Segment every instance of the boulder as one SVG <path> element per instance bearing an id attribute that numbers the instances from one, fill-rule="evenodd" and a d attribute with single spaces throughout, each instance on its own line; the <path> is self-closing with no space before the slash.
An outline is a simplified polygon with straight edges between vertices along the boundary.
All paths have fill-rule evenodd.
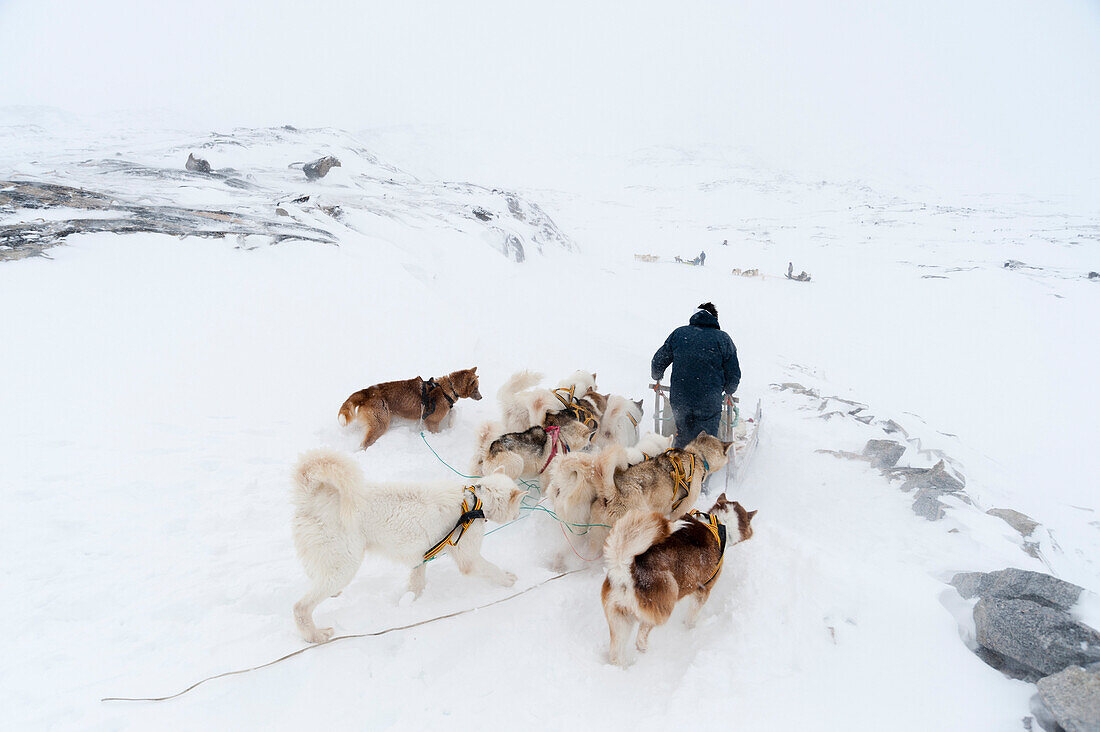
<path id="1" fill-rule="evenodd" d="M 207 174 L 212 172 L 209 162 L 204 159 L 196 158 L 193 154 L 189 154 L 188 159 L 185 164 L 185 169 L 189 171 Z"/>
<path id="2" fill-rule="evenodd" d="M 1042 573 L 1014 568 L 1008 568 L 1003 570 L 987 573 L 958 573 L 951 581 L 962 597 L 969 599 L 974 597 L 1008 599 L 1020 599 L 1067 612 L 1079 599 L 1084 589 L 1079 586 Z"/>
<path id="3" fill-rule="evenodd" d="M 1012 509 L 1002 508 L 994 508 L 986 511 L 987 514 L 1000 518 L 1011 526 L 1021 534 L 1021 536 L 1026 537 L 1032 533 L 1038 525 L 1038 523 L 1026 515 Z"/>
<path id="4" fill-rule="evenodd" d="M 913 512 L 922 517 L 930 521 L 935 521 L 942 518 L 946 507 L 939 499 L 944 493 L 940 491 L 923 488 L 918 490 L 913 502 L 912 507 Z"/>
<path id="5" fill-rule="evenodd" d="M 325 177 L 332 167 L 342 167 L 341 163 L 336 157 L 330 156 L 326 156 L 303 165 L 303 171 L 308 180 L 314 180 Z"/>
<path id="6" fill-rule="evenodd" d="M 914 489 L 933 489 L 943 492 L 954 492 L 962 490 L 965 486 L 963 482 L 951 474 L 946 468 L 945 461 L 941 459 L 936 465 L 929 469 L 923 469 L 912 473 L 901 487 L 902 491 L 907 492 Z"/>
<path id="7" fill-rule="evenodd" d="M 906 450 L 905 446 L 893 440 L 886 440 L 872 439 L 867 442 L 862 452 L 864 456 L 869 458 L 872 466 L 879 469 L 893 468 Z"/>
<path id="8" fill-rule="evenodd" d="M 978 643 L 983 647 L 1040 676 L 1054 674 L 1071 665 L 1080 665 L 1100 660 L 1100 633 L 1074 619 L 1064 611 L 1027 600 L 984 597 L 975 605 L 974 616 Z"/>
<path id="9" fill-rule="evenodd" d="M 1044 721 L 1051 717 L 1065 732 L 1100 732 L 1100 672 L 1087 670 L 1077 666 L 1070 666 L 1064 670 L 1041 679 L 1037 683 L 1039 700 L 1050 716 L 1040 717 L 1037 706 L 1033 704 L 1037 719 Z"/>

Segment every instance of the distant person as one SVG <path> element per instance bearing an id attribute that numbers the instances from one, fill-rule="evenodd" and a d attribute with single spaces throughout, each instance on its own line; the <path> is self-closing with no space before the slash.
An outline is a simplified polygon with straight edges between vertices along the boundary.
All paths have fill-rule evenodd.
<path id="1" fill-rule="evenodd" d="M 716 308 L 712 302 L 702 303 L 689 320 L 689 324 L 675 329 L 653 356 L 650 375 L 659 384 L 668 366 L 672 365 L 670 400 L 677 431 L 673 447 L 682 448 L 702 431 L 717 436 L 722 411 L 723 393 L 732 395 L 738 387 L 741 374 L 735 345 L 729 335 L 720 329 Z"/>

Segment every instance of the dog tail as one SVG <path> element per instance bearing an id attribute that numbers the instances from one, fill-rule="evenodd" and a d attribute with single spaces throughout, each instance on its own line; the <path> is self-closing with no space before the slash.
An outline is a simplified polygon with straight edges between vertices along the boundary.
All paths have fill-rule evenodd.
<path id="1" fill-rule="evenodd" d="M 476 437 L 474 456 L 470 469 L 471 475 L 482 475 L 484 462 L 488 456 L 489 446 L 503 434 L 503 427 L 499 422 L 491 421 L 486 421 L 479 428 Z"/>
<path id="2" fill-rule="evenodd" d="M 649 549 L 653 544 L 667 537 L 671 532 L 671 522 L 659 513 L 636 510 L 631 510 L 615 523 L 606 541 L 604 553 L 608 580 L 613 588 L 633 588 L 631 569 L 635 557 Z"/>
<path id="3" fill-rule="evenodd" d="M 347 454 L 327 448 L 319 448 L 303 453 L 293 471 L 294 499 L 299 508 L 311 515 L 323 515 L 327 509 L 335 511 L 343 523 L 349 524 L 354 520 L 364 483 L 362 472 L 357 463 Z"/>
<path id="4" fill-rule="evenodd" d="M 543 424 L 548 413 L 562 411 L 565 407 L 562 401 L 552 394 L 547 393 L 545 394 L 538 394 L 531 403 L 528 414 L 531 426 Z"/>
<path id="5" fill-rule="evenodd" d="M 543 379 L 542 374 L 526 370 L 515 372 L 498 390 L 497 399 L 506 423 L 511 424 L 512 414 L 518 422 L 522 420 L 521 414 L 527 410 L 516 398 L 519 393 L 536 385 Z"/>
<path id="6" fill-rule="evenodd" d="M 353 422 L 358 410 L 349 397 L 342 405 L 338 414 L 338 421 L 341 426 L 345 426 Z"/>

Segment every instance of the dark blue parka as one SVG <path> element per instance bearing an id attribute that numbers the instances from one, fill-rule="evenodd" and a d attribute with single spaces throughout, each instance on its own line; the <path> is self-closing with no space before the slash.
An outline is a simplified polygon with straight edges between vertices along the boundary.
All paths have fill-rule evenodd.
<path id="1" fill-rule="evenodd" d="M 671 386 L 671 398 L 677 410 L 699 413 L 714 413 L 720 410 L 722 393 L 734 394 L 738 386 L 741 374 L 735 346 L 728 334 L 720 330 L 718 318 L 703 309 L 692 314 L 688 325 L 675 329 L 657 351 L 652 359 L 651 374 L 655 381 L 660 381 L 667 367 L 672 363 Z"/>

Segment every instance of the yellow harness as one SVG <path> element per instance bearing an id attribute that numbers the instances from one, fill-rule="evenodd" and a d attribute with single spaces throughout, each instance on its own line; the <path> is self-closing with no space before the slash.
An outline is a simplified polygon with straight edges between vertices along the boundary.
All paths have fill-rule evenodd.
<path id="1" fill-rule="evenodd" d="M 674 454 L 667 454 L 673 452 L 670 450 L 666 452 L 673 467 L 671 475 L 677 490 L 683 488 L 683 495 L 675 499 L 672 508 L 674 512 L 688 496 L 690 493 L 690 487 L 695 470 L 695 457 L 694 453 L 688 453 L 690 460 L 689 468 L 685 471 L 681 455 Z"/>
<path id="2" fill-rule="evenodd" d="M 469 498 L 464 497 L 461 508 L 462 512 L 455 526 L 447 535 L 424 554 L 424 562 L 431 560 L 448 546 L 456 546 L 468 528 L 474 520 L 485 518 L 481 500 L 474 491 L 475 486 L 466 486 L 463 491 L 469 493 Z"/>
<path id="3" fill-rule="evenodd" d="M 562 403 L 566 409 L 572 411 L 577 419 L 593 430 L 598 428 L 598 421 L 595 412 L 574 397 L 575 385 L 567 387 L 560 387 L 553 390 L 552 392 Z"/>
<path id="4" fill-rule="evenodd" d="M 713 515 L 696 510 L 691 510 L 690 515 L 703 523 L 710 531 L 715 538 L 719 545 L 719 561 L 714 571 L 708 580 L 703 583 L 705 585 L 709 584 L 716 577 L 722 566 L 724 559 L 724 552 L 726 544 L 726 538 L 727 534 L 725 526 Z"/>

